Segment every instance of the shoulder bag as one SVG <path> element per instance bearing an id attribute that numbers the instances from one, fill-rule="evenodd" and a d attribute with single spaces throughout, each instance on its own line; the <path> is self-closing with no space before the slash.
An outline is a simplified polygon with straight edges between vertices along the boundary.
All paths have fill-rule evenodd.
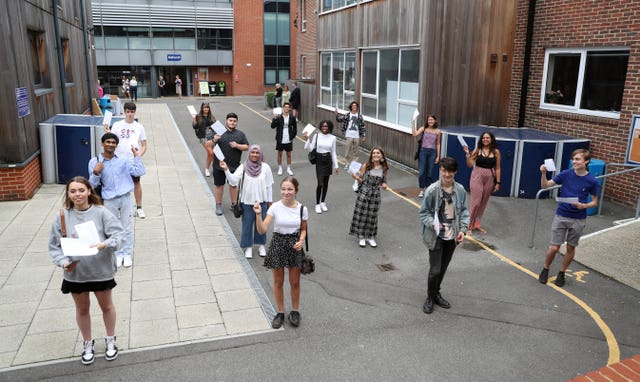
<path id="1" fill-rule="evenodd" d="M 242 189 L 243 185 L 245 172 L 243 168 L 243 172 L 240 184 L 238 188 L 238 199 L 235 205 L 232 206 L 232 211 L 234 215 L 234 217 L 239 218 L 243 215 L 243 208 L 241 202 L 242 193 Z"/>
<path id="2" fill-rule="evenodd" d="M 305 252 L 304 253 L 300 270 L 301 274 L 309 274 L 314 272 L 315 268 L 315 264 L 313 258 Z M 307 226 L 307 234 L 305 237 L 305 241 L 306 251 L 309 252 L 308 241 L 308 224 Z M 300 212 L 301 226 L 302 227 L 303 210 L 304 206 L 301 204 L 300 208 Z"/>
<path id="3" fill-rule="evenodd" d="M 308 158 L 310 163 L 314 165 L 316 164 L 317 154 L 318 137 L 318 133 L 316 133 L 316 140 L 314 149 L 310 152 L 308 154 Z"/>

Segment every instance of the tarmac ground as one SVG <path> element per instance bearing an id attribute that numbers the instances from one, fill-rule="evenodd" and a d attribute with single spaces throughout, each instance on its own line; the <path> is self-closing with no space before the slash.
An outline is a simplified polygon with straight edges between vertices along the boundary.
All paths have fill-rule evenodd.
<path id="1" fill-rule="evenodd" d="M 81 339 L 75 323 L 71 297 L 60 294 L 61 272 L 50 263 L 47 246 L 51 222 L 61 205 L 63 185 L 43 185 L 31 200 L 0 203 L 0 356 L 0 380 L 68 380 L 71 375 L 96 380 L 154 379 L 221 380 L 275 379 L 330 380 L 566 380 L 640 353 L 640 253 L 635 239 L 640 223 L 632 222 L 616 228 L 612 222 L 632 217 L 635 210 L 605 201 L 601 216 L 591 216 L 564 288 L 537 283 L 548 240 L 555 202 L 541 200 L 533 249 L 529 248 L 534 200 L 492 197 L 483 222 L 489 233 L 471 236 L 457 249 L 443 285 L 443 294 L 453 306 L 426 316 L 421 310 L 425 295 L 428 257 L 419 235 L 416 177 L 403 166 L 394 165 L 388 177 L 390 190 L 383 195 L 379 221 L 378 248 L 359 248 L 356 239 L 347 235 L 354 202 L 351 178 L 342 171 L 330 179 L 327 213 L 315 215 L 315 171 L 308 163 L 301 139 L 294 143 L 293 169 L 302 187 L 297 199 L 310 208 L 310 254 L 316 259 L 316 273 L 303 277 L 301 307 L 303 322 L 300 328 L 270 329 L 273 313 L 271 275 L 258 256 L 245 260 L 238 243 L 241 222 L 230 213 L 228 189 L 223 198 L 225 216 L 215 217 L 212 179 L 203 176 L 204 152 L 192 131 L 186 105 L 199 106 L 203 99 L 187 99 L 141 100 L 137 115 L 147 130 L 149 150 L 144 158 L 148 173 L 142 179 L 146 220 L 136 219 L 136 240 L 133 268 L 119 270 L 114 295 L 118 314 L 117 335 L 121 354 L 115 362 L 105 362 L 102 356 L 88 368 L 78 362 Z M 269 128 L 270 110 L 266 110 L 260 97 L 213 97 L 207 100 L 220 120 L 231 110 L 239 115 L 239 129 L 265 150 L 267 161 L 275 168 L 274 132 Z M 104 336 L 99 309 L 91 309 L 98 352 L 104 351 Z M 273 200 L 279 198 L 277 175 Z M 555 273 L 561 259 L 555 260 L 551 274 Z"/>

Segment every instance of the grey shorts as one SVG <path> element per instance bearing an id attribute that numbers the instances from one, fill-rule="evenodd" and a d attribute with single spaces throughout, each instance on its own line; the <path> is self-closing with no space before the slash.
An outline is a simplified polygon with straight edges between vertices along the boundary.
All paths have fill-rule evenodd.
<path id="1" fill-rule="evenodd" d="M 552 224 L 552 232 L 551 245 L 561 245 L 566 241 L 569 246 L 578 247 L 579 240 L 586 225 L 586 219 L 579 219 L 569 218 L 557 215 L 555 215 Z"/>

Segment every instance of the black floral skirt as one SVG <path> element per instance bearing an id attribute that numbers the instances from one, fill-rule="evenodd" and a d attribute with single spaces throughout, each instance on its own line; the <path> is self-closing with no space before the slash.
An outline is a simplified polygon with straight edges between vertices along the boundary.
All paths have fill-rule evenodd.
<path id="1" fill-rule="evenodd" d="M 274 231 L 267 253 L 264 263 L 264 266 L 269 269 L 278 269 L 283 267 L 288 268 L 294 267 L 301 268 L 302 260 L 304 256 L 304 250 L 297 251 L 294 249 L 294 245 L 299 239 L 299 233 L 287 234 L 281 234 Z"/>

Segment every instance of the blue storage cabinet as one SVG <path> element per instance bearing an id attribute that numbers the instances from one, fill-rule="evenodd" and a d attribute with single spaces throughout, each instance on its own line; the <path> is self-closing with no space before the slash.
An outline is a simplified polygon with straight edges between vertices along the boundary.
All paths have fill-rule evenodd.
<path id="1" fill-rule="evenodd" d="M 518 169 L 519 173 L 517 185 L 517 197 L 522 198 L 535 198 L 536 194 L 541 189 L 541 179 L 540 166 L 544 163 L 545 159 L 555 158 L 557 146 L 557 142 L 549 141 L 540 141 L 528 140 L 526 141 L 521 141 L 519 150 L 520 154 Z M 540 198 L 549 198 L 549 192 L 545 192 L 540 195 Z"/>
<path id="2" fill-rule="evenodd" d="M 84 126 L 57 124 L 55 133 L 56 139 L 56 149 L 57 179 L 58 183 L 63 184 L 67 183 L 67 181 L 76 176 L 81 176 L 88 177 L 87 165 L 92 154 L 91 137 L 91 130 L 90 126 Z"/>

